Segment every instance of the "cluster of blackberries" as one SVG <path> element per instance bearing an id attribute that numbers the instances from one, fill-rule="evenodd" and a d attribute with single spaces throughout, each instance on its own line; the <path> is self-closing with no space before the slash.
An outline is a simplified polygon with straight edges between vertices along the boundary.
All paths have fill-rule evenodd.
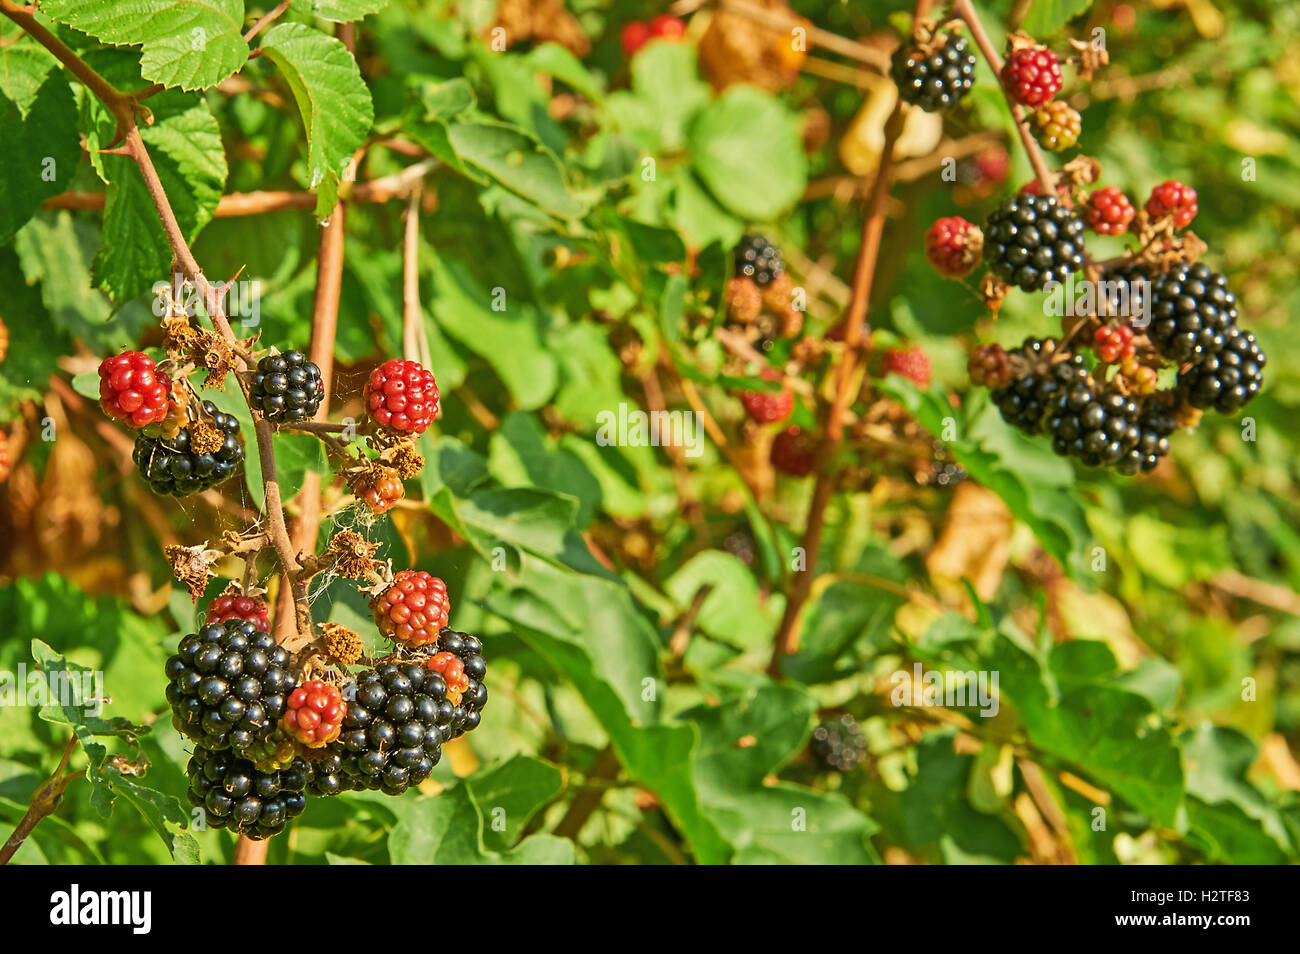
<path id="1" fill-rule="evenodd" d="M 284 714 L 289 694 L 297 683 L 289 670 L 290 656 L 270 635 L 248 621 L 230 620 L 223 623 L 207 625 L 179 642 L 177 652 L 164 664 L 168 682 L 166 694 L 177 730 L 208 750 L 231 749 L 242 754 L 266 739 Z"/>
<path id="2" fill-rule="evenodd" d="M 244 457 L 244 450 L 237 438 L 241 427 L 234 416 L 220 412 L 212 402 L 203 402 L 200 421 L 181 428 L 174 438 L 137 436 L 133 451 L 133 461 L 152 491 L 158 494 L 182 497 L 211 488 L 231 476 Z M 217 430 L 215 437 L 206 429 L 200 430 L 201 424 L 209 424 Z"/>
<path id="3" fill-rule="evenodd" d="M 965 38 L 951 34 L 944 34 L 942 46 L 936 49 L 927 49 L 916 46 L 901 46 L 892 58 L 891 75 L 903 100 L 928 112 L 936 112 L 951 106 L 966 96 L 974 84 L 976 59 Z"/>
<path id="4" fill-rule="evenodd" d="M 1084 221 L 1073 211 L 1066 208 L 1054 197 L 1024 193 L 1007 198 L 989 217 L 984 228 L 984 256 L 994 274 L 1004 281 L 1027 291 L 1040 290 L 1050 281 L 1063 282 L 1083 265 L 1084 237 Z"/>
<path id="5" fill-rule="evenodd" d="M 752 279 L 760 287 L 766 286 L 784 272 L 784 264 L 780 250 L 763 236 L 749 234 L 744 236 L 734 251 L 735 268 L 737 275 Z"/>
<path id="6" fill-rule="evenodd" d="M 809 746 L 814 757 L 827 768 L 839 772 L 847 772 L 856 768 L 867 755 L 867 740 L 860 726 L 852 716 L 846 713 L 836 719 L 823 722 L 814 729 Z"/>
<path id="7" fill-rule="evenodd" d="M 1008 386 L 992 390 L 992 398 L 1006 422 L 1031 435 L 1045 433 L 1051 437 L 1054 453 L 1074 458 L 1091 467 L 1112 467 L 1127 475 L 1150 472 L 1170 450 L 1169 437 L 1177 425 L 1164 399 L 1158 396 L 1131 397 L 1096 382 L 1087 371 L 1082 356 L 1038 339 L 1028 339 L 1017 353 L 1013 377 Z"/>
<path id="8" fill-rule="evenodd" d="M 324 397 L 324 384 L 320 368 L 299 351 L 292 350 L 281 354 L 268 354 L 260 360 L 249 389 L 249 402 L 262 411 L 267 420 L 278 423 L 289 423 L 307 420 L 315 415 Z"/>
<path id="9" fill-rule="evenodd" d="M 260 771 L 249 761 L 230 752 L 209 750 L 201 747 L 195 750 L 187 765 L 189 783 L 187 797 L 192 805 L 204 809 L 208 827 L 228 829 L 258 841 L 282 832 L 288 821 L 301 814 L 305 807 L 305 791 L 312 774 L 307 764 L 298 758 L 286 768 L 266 772 Z"/>

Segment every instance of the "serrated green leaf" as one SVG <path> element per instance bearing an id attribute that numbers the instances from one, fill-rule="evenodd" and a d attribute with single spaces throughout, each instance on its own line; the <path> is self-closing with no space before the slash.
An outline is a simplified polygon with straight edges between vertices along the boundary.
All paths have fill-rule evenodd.
<path id="1" fill-rule="evenodd" d="M 210 88 L 238 71 L 248 59 L 249 50 L 241 35 L 245 12 L 243 0 L 46 0 L 41 7 L 41 13 L 112 45 L 142 45 L 141 67 L 144 78 L 153 83 L 190 90 Z"/>
<path id="2" fill-rule="evenodd" d="M 535 813 L 562 790 L 564 784 L 562 772 L 553 765 L 532 757 L 518 755 L 503 763 L 480 770 L 462 782 L 469 787 L 483 815 L 485 845 L 492 850 L 507 851 L 517 842 L 525 826 Z"/>
<path id="3" fill-rule="evenodd" d="M 451 124 L 447 129 L 449 141 L 456 154 L 463 162 L 487 175 L 511 191 L 553 215 L 563 218 L 575 218 L 584 214 L 590 205 L 573 194 L 555 155 L 519 128 L 503 123 L 462 123 Z"/>
<path id="4" fill-rule="evenodd" d="M 350 166 L 354 153 L 366 139 L 374 119 L 374 110 L 369 90 L 362 79 L 353 55 L 341 41 L 303 24 L 283 23 L 274 26 L 265 36 L 259 48 L 275 64 L 292 90 L 307 135 L 309 188 L 317 193 L 316 216 L 323 219 L 330 214 L 337 202 L 339 185 Z"/>

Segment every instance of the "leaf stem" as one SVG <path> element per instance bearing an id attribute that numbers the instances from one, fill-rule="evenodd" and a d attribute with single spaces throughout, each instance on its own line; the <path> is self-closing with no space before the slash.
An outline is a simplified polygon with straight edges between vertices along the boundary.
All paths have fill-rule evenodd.
<path id="1" fill-rule="evenodd" d="M 6 865 L 40 821 L 56 810 L 68 783 L 85 775 L 83 771 L 67 774 L 67 768 L 78 741 L 75 731 L 69 739 L 59 764 L 51 775 L 32 795 L 28 809 L 11 835 L 0 849 L 0 865 Z"/>

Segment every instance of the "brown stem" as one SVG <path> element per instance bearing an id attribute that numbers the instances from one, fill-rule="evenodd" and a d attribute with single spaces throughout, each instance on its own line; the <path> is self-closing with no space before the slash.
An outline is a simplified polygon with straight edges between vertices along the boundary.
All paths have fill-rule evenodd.
<path id="1" fill-rule="evenodd" d="M 588 786 L 580 790 L 574 798 L 568 810 L 554 830 L 554 835 L 575 840 L 588 819 L 600 804 L 607 789 L 597 786 Z M 612 779 L 616 777 L 619 769 L 619 762 L 612 746 L 607 746 L 597 757 L 587 775 L 588 780 Z"/>
<path id="2" fill-rule="evenodd" d="M 1043 153 L 1029 129 L 1024 108 L 1013 101 L 1001 82 L 1002 62 L 970 0 L 954 0 L 952 12 L 967 24 L 977 45 L 993 70 L 1015 121 L 1016 127 L 1044 196 L 1055 196 L 1055 178 L 1046 163 Z"/>
<path id="3" fill-rule="evenodd" d="M 865 328 L 865 318 L 882 238 L 889 187 L 892 180 L 894 148 L 902 128 L 903 113 L 901 101 L 887 122 L 880 164 L 871 191 L 852 283 L 852 294 L 845 322 L 844 351 L 838 364 L 835 395 L 826 422 L 826 433 L 818 454 L 818 469 L 807 523 L 802 540 L 804 567 L 797 575 L 775 638 L 769 672 L 775 678 L 780 678 L 782 657 L 798 649 L 800 614 L 811 591 L 817 568 L 827 508 L 834 486 L 835 477 L 831 465 L 842 443 L 845 412 L 851 402 L 855 369 Z"/>
<path id="4" fill-rule="evenodd" d="M 286 11 L 293 0 L 283 0 L 280 4 L 268 13 L 262 17 L 245 33 L 243 38 L 246 43 L 251 41 L 255 36 L 269 25 Z"/>
<path id="5" fill-rule="evenodd" d="M 77 743 L 75 732 L 69 739 L 60 762 L 53 773 L 32 795 L 28 809 L 11 835 L 0 849 L 0 865 L 6 865 L 40 821 L 55 811 L 69 782 L 83 776 L 84 772 L 66 774 L 66 770 Z"/>
<path id="6" fill-rule="evenodd" d="M 403 246 L 403 355 L 408 360 L 419 360 L 419 330 L 422 320 L 419 291 L 419 212 L 421 191 L 418 184 L 411 191 L 407 199 Z"/>
<path id="7" fill-rule="evenodd" d="M 890 57 L 881 50 L 846 38 L 812 25 L 788 11 L 771 10 L 750 0 L 723 0 L 722 7 L 729 12 L 733 12 L 753 21 L 778 30 L 789 30 L 800 27 L 806 30 L 807 37 L 814 45 L 872 66 L 883 73 L 889 71 Z"/>

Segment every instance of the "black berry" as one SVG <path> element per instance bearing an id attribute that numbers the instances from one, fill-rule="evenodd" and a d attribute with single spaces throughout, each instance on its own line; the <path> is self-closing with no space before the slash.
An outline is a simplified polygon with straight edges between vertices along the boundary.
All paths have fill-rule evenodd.
<path id="1" fill-rule="evenodd" d="M 735 267 L 738 275 L 752 279 L 759 286 L 766 286 L 785 271 L 780 250 L 761 235 L 745 235 L 734 251 Z"/>
<path id="2" fill-rule="evenodd" d="M 893 56 L 891 73 L 902 99 L 928 112 L 940 111 L 960 101 L 973 87 L 977 57 L 968 49 L 968 41 L 963 37 L 946 34 L 941 48 L 928 52 L 916 46 L 902 46 Z"/>
<path id="3" fill-rule="evenodd" d="M 1181 267 L 1158 277 L 1152 283 L 1152 320 L 1148 335 L 1163 357 L 1171 361 L 1200 363 L 1225 348 L 1225 334 L 1236 325 L 1238 314 L 1235 295 L 1228 289 L 1226 279 L 1203 264 Z"/>
<path id="4" fill-rule="evenodd" d="M 990 216 L 984 228 L 984 256 L 994 274 L 1004 281 L 1028 291 L 1043 289 L 1048 281 L 1064 282 L 1068 276 L 1082 267 L 1084 222 L 1077 214 L 1061 205 L 1056 198 L 1025 193 L 1008 198 Z"/>
<path id="5" fill-rule="evenodd" d="M 1044 419 L 1058 396 L 1088 379 L 1082 355 L 1069 352 L 1061 360 L 1053 361 L 1058 351 L 1055 341 L 1032 338 L 1025 341 L 1020 348 L 1009 353 L 1010 380 L 1006 387 L 993 389 L 990 396 L 1006 422 L 1028 434 L 1042 433 Z"/>
<path id="6" fill-rule="evenodd" d="M 203 402 L 203 415 L 199 423 L 209 424 L 217 430 L 215 435 L 207 428 L 200 430 L 198 423 L 182 428 L 174 438 L 150 437 L 141 434 L 136 438 L 133 451 L 133 461 L 152 491 L 158 494 L 182 497 L 213 487 L 231 476 L 244 457 L 244 450 L 237 438 L 240 428 L 234 416 L 220 412 L 212 402 Z"/>
<path id="7" fill-rule="evenodd" d="M 1263 379 L 1263 369 L 1268 359 L 1256 342 L 1255 336 L 1232 325 L 1225 330 L 1221 348 L 1178 376 L 1178 384 L 1192 407 L 1215 410 L 1227 414 L 1237 412 L 1259 392 Z"/>
<path id="8" fill-rule="evenodd" d="M 322 779 L 337 774 L 339 783 L 396 795 L 426 780 L 441 756 L 441 745 L 450 735 L 456 709 L 447 698 L 447 686 L 440 674 L 429 672 L 418 662 L 387 662 L 358 674 L 355 686 L 344 692 L 348 707 L 339 739 L 328 748 L 340 755 L 339 772 L 323 772 Z M 333 780 L 316 783 L 333 786 Z"/>
<path id="9" fill-rule="evenodd" d="M 324 385 L 320 368 L 298 351 L 293 350 L 280 354 L 267 355 L 260 360 L 250 387 L 250 401 L 263 412 L 267 420 L 278 423 L 304 421 L 316 415 L 324 396 Z"/>
<path id="10" fill-rule="evenodd" d="M 283 831 L 288 821 L 301 813 L 305 806 L 305 789 L 312 772 L 302 760 L 295 760 L 288 767 L 269 772 L 259 771 L 252 763 L 229 752 L 217 752 L 197 748 L 186 765 L 189 782 L 187 797 L 192 805 L 204 809 L 208 827 L 230 830 L 256 840 L 265 839 Z"/>
<path id="11" fill-rule="evenodd" d="M 288 694 L 295 688 L 295 677 L 289 672 L 290 655 L 268 634 L 247 621 L 231 620 L 224 623 L 207 625 L 179 642 L 177 653 L 169 658 L 164 666 L 168 681 L 166 697 L 172 709 L 176 728 L 205 749 L 218 750 L 232 748 L 239 752 L 261 751 L 285 711 Z"/>

